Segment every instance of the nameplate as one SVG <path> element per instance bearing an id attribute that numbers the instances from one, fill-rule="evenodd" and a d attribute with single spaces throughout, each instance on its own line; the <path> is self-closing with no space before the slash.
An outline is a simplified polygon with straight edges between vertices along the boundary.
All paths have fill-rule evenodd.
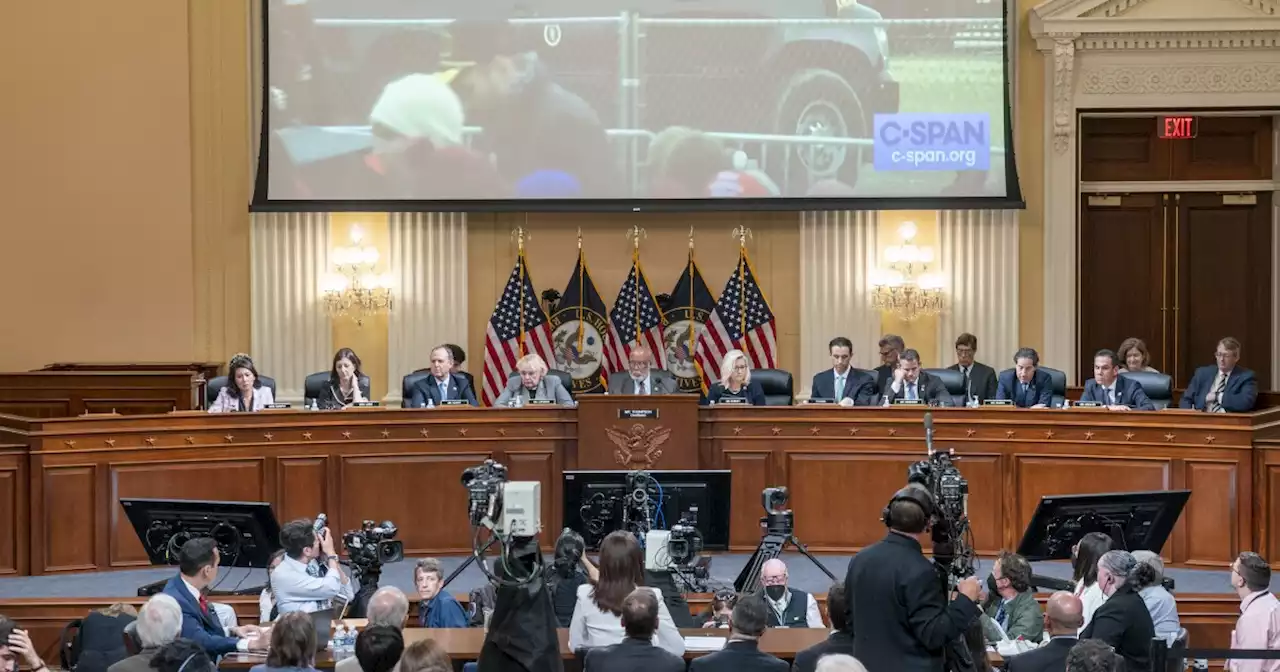
<path id="1" fill-rule="evenodd" d="M 1096 401 L 1080 401 L 1075 403 L 1075 407 L 1080 408 L 1099 408 L 1103 407 L 1103 403 Z"/>
<path id="2" fill-rule="evenodd" d="M 837 402 L 833 399 L 827 398 L 811 398 L 805 401 L 806 404 L 812 404 L 827 405 L 834 404 Z"/>
<path id="3" fill-rule="evenodd" d="M 544 399 L 532 399 L 525 402 L 528 405 L 553 405 L 556 403 L 554 400 Z"/>
<path id="4" fill-rule="evenodd" d="M 271 403 L 263 407 L 266 409 L 288 409 L 293 406 L 289 403 Z"/>
<path id="5" fill-rule="evenodd" d="M 901 398 L 897 399 L 894 399 L 892 403 L 895 405 L 924 405 L 924 401 L 920 399 L 910 399 Z"/>
<path id="6" fill-rule="evenodd" d="M 380 402 L 376 401 L 359 401 L 352 404 L 353 407 L 376 407 L 380 406 Z"/>
<path id="7" fill-rule="evenodd" d="M 748 399 L 741 397 L 723 397 L 716 401 L 717 405 L 729 404 L 744 405 L 748 404 Z"/>
<path id="8" fill-rule="evenodd" d="M 1013 401 L 1009 399 L 984 399 L 982 405 L 986 406 L 1010 406 L 1014 405 Z"/>
<path id="9" fill-rule="evenodd" d="M 464 399 L 449 399 L 441 402 L 440 406 L 460 406 L 469 405 L 468 401 Z"/>
<path id="10" fill-rule="evenodd" d="M 618 411 L 618 419 L 656 419 L 660 416 L 658 409 L 650 408 L 640 408 L 624 409 L 620 408 Z"/>

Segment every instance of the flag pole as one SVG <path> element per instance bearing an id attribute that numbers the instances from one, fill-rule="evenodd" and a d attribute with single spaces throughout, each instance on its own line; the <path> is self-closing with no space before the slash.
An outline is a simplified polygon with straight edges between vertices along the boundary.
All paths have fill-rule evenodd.
<path id="1" fill-rule="evenodd" d="M 738 266 L 739 286 L 739 306 L 740 328 L 739 332 L 745 339 L 746 333 L 745 324 L 746 326 L 745 309 L 746 305 L 745 294 L 745 266 L 746 240 L 750 234 L 750 230 L 745 225 L 737 227 L 731 234 L 739 239 L 740 247 L 740 252 Z"/>
<path id="2" fill-rule="evenodd" d="M 517 239 L 518 249 L 519 287 L 519 330 L 518 349 L 520 358 L 525 355 L 525 297 L 524 293 L 527 270 L 525 265 L 524 254 L 525 232 L 523 227 L 518 225 L 514 232 Z"/>
<path id="3" fill-rule="evenodd" d="M 640 345 L 641 328 L 640 327 L 640 309 L 639 305 L 640 295 L 639 287 L 640 277 L 640 273 L 638 265 L 639 255 L 639 244 L 641 236 L 645 233 L 636 223 L 628 235 L 633 238 L 633 269 L 632 271 L 635 275 L 635 282 L 633 288 L 633 296 L 634 312 L 633 319 L 635 326 L 634 340 Z"/>
<path id="4" fill-rule="evenodd" d="M 577 314 L 578 324 L 578 332 L 577 349 L 580 354 L 583 348 L 585 337 L 585 326 L 582 318 L 584 306 L 584 292 L 583 277 L 585 272 L 583 255 L 582 236 L 581 228 L 579 227 L 577 233 L 577 243 L 579 255 L 578 260 L 578 310 Z"/>
<path id="5" fill-rule="evenodd" d="M 695 271 L 694 244 L 694 228 L 692 225 L 689 232 L 688 243 L 689 248 L 687 270 L 689 277 L 689 305 L 691 309 L 695 306 L 694 269 Z M 696 329 L 689 329 L 688 346 L 691 358 L 696 350 Z"/>

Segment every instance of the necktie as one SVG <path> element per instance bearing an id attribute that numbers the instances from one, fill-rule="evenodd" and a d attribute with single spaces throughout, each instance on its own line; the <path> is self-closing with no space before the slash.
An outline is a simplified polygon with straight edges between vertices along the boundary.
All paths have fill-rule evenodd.
<path id="1" fill-rule="evenodd" d="M 1114 394 L 1113 396 L 1114 390 L 1110 387 L 1106 387 L 1105 390 L 1106 405 L 1115 405 Z"/>
<path id="2" fill-rule="evenodd" d="M 1001 628 L 1007 627 L 1007 615 L 1004 601 L 1002 601 L 997 610 L 995 617 L 995 621 L 1000 624 Z"/>
<path id="3" fill-rule="evenodd" d="M 907 400 L 917 400 L 916 391 L 916 383 L 908 383 L 907 392 Z"/>
<path id="4" fill-rule="evenodd" d="M 845 376 L 839 374 L 835 379 L 835 386 L 834 393 L 836 401 L 840 401 L 842 399 L 845 387 Z"/>
<path id="5" fill-rule="evenodd" d="M 321 568 L 319 564 L 314 562 L 310 562 L 306 567 L 306 571 L 309 576 L 314 577 L 321 577 Z"/>
<path id="6" fill-rule="evenodd" d="M 970 374 L 971 368 L 967 367 L 963 367 L 962 372 L 964 380 L 964 387 L 966 396 L 972 396 L 971 387 L 971 383 Z"/>
<path id="7" fill-rule="evenodd" d="M 440 397 L 441 401 L 447 400 L 447 382 L 440 382 L 438 386 L 439 386 Z"/>
<path id="8" fill-rule="evenodd" d="M 1223 408 L 1221 404 L 1221 397 L 1225 389 L 1227 376 L 1220 371 L 1217 375 L 1213 388 L 1215 399 L 1213 403 L 1208 406 L 1207 411 L 1213 413 L 1222 412 Z"/>
<path id="9" fill-rule="evenodd" d="M 198 601 L 201 611 L 205 613 L 209 613 L 209 609 L 205 594 L 201 594 L 198 599 Z"/>
<path id="10" fill-rule="evenodd" d="M 645 395 L 646 393 L 645 384 L 645 380 L 640 380 L 636 382 L 637 390 L 637 395 Z"/>
<path id="11" fill-rule="evenodd" d="M 1025 383 L 1021 383 L 1021 393 L 1023 400 L 1024 404 L 1029 405 L 1027 404 L 1028 400 L 1029 385 Z"/>

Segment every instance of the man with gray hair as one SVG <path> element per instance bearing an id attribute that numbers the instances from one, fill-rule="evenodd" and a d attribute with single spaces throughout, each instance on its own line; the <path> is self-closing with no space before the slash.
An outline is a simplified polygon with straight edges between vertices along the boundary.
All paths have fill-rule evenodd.
<path id="1" fill-rule="evenodd" d="M 818 662 L 815 672 L 868 672 L 866 667 L 859 661 L 851 655 L 843 654 L 829 654 L 821 658 Z"/>
<path id="2" fill-rule="evenodd" d="M 1165 639 L 1172 645 L 1182 631 L 1175 598 L 1163 585 L 1164 564 L 1159 555 L 1149 550 L 1139 550 L 1132 553 L 1138 565 L 1134 571 L 1134 584 L 1147 607 L 1152 619 L 1156 635 Z"/>
<path id="3" fill-rule="evenodd" d="M 408 597 L 399 588 L 392 586 L 383 586 L 371 596 L 366 609 L 368 626 L 385 626 L 400 631 L 404 628 L 409 609 Z M 357 656 L 349 656 L 338 661 L 334 668 L 336 672 L 362 672 L 362 667 Z M 397 663 L 391 672 L 398 672 L 399 664 Z"/>
<path id="4" fill-rule="evenodd" d="M 894 370 L 898 367 L 900 354 L 906 349 L 905 343 L 901 336 L 890 334 L 886 334 L 878 341 L 879 353 L 882 361 L 882 365 L 874 369 L 877 389 L 881 395 L 885 395 L 889 385 L 892 381 Z"/>
<path id="5" fill-rule="evenodd" d="M 1137 574 L 1136 570 L 1138 564 L 1131 553 L 1121 550 L 1110 550 L 1098 560 L 1098 585 L 1108 599 L 1095 613 L 1089 624 L 1080 635 L 1080 639 L 1097 639 L 1111 646 L 1125 661 L 1128 670 L 1147 670 L 1150 666 L 1150 649 L 1155 633 L 1151 616 L 1136 587 Z"/>
<path id="6" fill-rule="evenodd" d="M 130 625 L 142 648 L 139 653 L 119 661 L 108 667 L 108 672 L 150 672 L 150 662 L 160 648 L 177 639 L 181 631 L 182 621 L 181 607 L 172 596 L 162 593 L 158 593 L 150 598 L 142 607 L 135 622 Z"/>

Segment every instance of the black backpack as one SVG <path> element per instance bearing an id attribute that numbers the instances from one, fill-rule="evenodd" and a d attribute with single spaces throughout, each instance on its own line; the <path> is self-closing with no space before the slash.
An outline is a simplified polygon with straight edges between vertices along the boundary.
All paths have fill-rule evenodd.
<path id="1" fill-rule="evenodd" d="M 136 620 L 134 616 L 124 614 L 109 616 L 96 612 L 92 612 L 83 619 L 75 619 L 63 628 L 60 655 L 63 670 L 78 672 L 105 672 L 109 666 L 132 655 L 125 645 L 125 628 Z"/>

